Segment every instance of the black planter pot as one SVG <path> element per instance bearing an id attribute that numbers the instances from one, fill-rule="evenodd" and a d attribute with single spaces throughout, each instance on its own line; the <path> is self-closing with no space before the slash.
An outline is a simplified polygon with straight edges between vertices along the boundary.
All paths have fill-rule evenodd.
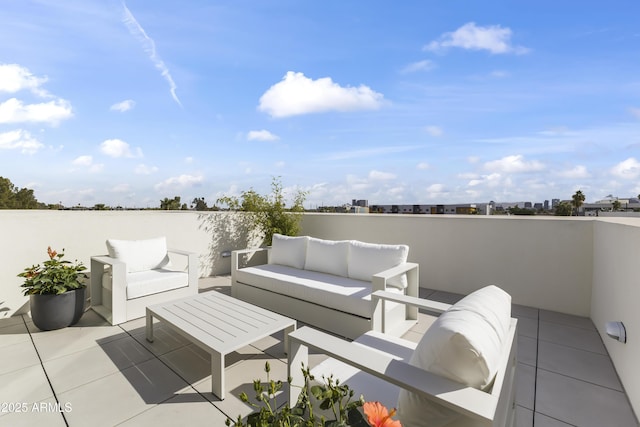
<path id="1" fill-rule="evenodd" d="M 84 302 L 85 288 L 69 291 L 62 294 L 56 295 L 30 295 L 30 305 L 32 321 L 40 330 L 52 330 L 64 328 L 77 322 L 83 314 Z"/>

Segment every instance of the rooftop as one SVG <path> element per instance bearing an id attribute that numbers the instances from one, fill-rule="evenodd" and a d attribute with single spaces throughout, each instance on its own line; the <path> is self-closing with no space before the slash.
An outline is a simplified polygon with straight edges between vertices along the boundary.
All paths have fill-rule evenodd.
<path id="1" fill-rule="evenodd" d="M 54 331 L 42 332 L 33 325 L 26 314 L 0 320 L 0 346 L 2 357 L 0 368 L 0 400 L 3 404 L 0 425 L 95 426 L 224 425 L 226 418 L 249 414 L 252 409 L 238 399 L 238 395 L 244 391 L 251 397 L 253 379 L 264 378 L 264 362 L 270 361 L 273 379 L 286 379 L 286 357 L 283 350 L 281 333 L 259 341 L 231 355 L 226 359 L 227 397 L 223 402 L 211 394 L 210 359 L 208 354 L 161 324 L 156 327 L 154 344 L 146 341 L 144 318 L 112 327 L 89 309 L 76 326 Z M 517 423 L 518 427 L 537 426 L 638 426 L 630 404 L 598 332 L 589 318 L 576 316 L 514 304 L 511 315 L 519 319 L 517 388 Z M 230 280 L 228 276 L 201 278 L 200 292 L 230 292 Z M 421 297 L 449 303 L 457 301 L 462 295 L 422 288 Z M 433 318 L 421 312 L 418 324 L 404 336 L 410 340 L 419 340 Z M 323 356 L 314 354 L 310 363 L 318 363 Z M 278 402 L 285 404 L 284 395 Z"/>

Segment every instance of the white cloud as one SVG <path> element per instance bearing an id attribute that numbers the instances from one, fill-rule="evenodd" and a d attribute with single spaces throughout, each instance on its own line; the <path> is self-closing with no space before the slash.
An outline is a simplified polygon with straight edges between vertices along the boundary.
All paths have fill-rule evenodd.
<path id="1" fill-rule="evenodd" d="M 101 143 L 100 148 L 101 152 L 106 155 L 115 158 L 120 158 L 125 157 L 129 158 L 138 157 L 143 157 L 142 151 L 139 147 L 135 149 L 135 152 L 133 152 L 129 144 L 126 142 L 119 139 L 109 139 Z"/>
<path id="2" fill-rule="evenodd" d="M 378 147 L 366 149 L 338 152 L 330 154 L 325 160 L 344 160 L 358 158 L 362 158 L 386 155 L 389 154 L 406 152 L 415 150 L 421 148 L 418 146 L 387 146 L 385 147 Z"/>
<path id="3" fill-rule="evenodd" d="M 284 168 L 286 166 L 286 162 L 282 161 L 278 161 L 273 165 L 277 168 Z"/>
<path id="4" fill-rule="evenodd" d="M 426 132 L 430 135 L 435 137 L 439 137 L 443 135 L 444 133 L 443 129 L 438 126 L 432 125 L 425 127 Z"/>
<path id="5" fill-rule="evenodd" d="M 127 26 L 130 33 L 141 41 L 144 49 L 155 66 L 161 73 L 161 76 L 166 80 L 169 85 L 172 98 L 178 105 L 182 107 L 182 105 L 176 93 L 177 87 L 172 77 L 168 68 L 157 53 L 154 40 L 148 36 L 146 32 L 123 2 L 124 16 L 123 21 Z"/>
<path id="6" fill-rule="evenodd" d="M 149 175 L 154 173 L 158 171 L 158 168 L 154 166 L 148 166 L 144 164 L 138 164 L 134 170 L 135 174 L 144 175 Z"/>
<path id="7" fill-rule="evenodd" d="M 385 181 L 392 180 L 396 178 L 396 175 L 391 173 L 378 171 L 377 170 L 374 170 L 370 171 L 368 176 L 370 180 L 377 181 Z"/>
<path id="8" fill-rule="evenodd" d="M 565 171 L 561 171 L 556 174 L 559 176 L 565 178 L 576 179 L 589 178 L 590 176 L 589 172 L 588 172 L 586 167 L 582 165 L 578 165 L 573 168 Z"/>
<path id="9" fill-rule="evenodd" d="M 27 89 L 39 96 L 48 96 L 48 92 L 40 87 L 48 80 L 47 77 L 35 77 L 28 69 L 17 64 L 0 64 L 0 92 L 16 93 L 23 89 Z"/>
<path id="10" fill-rule="evenodd" d="M 84 156 L 80 156 L 73 160 L 72 164 L 74 165 L 81 166 L 89 166 L 93 163 L 93 159 L 92 156 L 88 155 L 82 155 Z"/>
<path id="11" fill-rule="evenodd" d="M 417 164 L 416 168 L 419 170 L 427 170 L 431 168 L 430 164 L 426 162 L 421 162 Z"/>
<path id="12" fill-rule="evenodd" d="M 436 64 L 430 60 L 424 60 L 416 62 L 406 65 L 401 71 L 402 74 L 406 74 L 411 73 L 422 71 L 429 71 L 435 68 Z"/>
<path id="13" fill-rule="evenodd" d="M 19 129 L 3 133 L 0 133 L 0 149 L 20 149 L 22 154 L 34 154 L 45 146 L 36 139 L 27 131 Z"/>
<path id="14" fill-rule="evenodd" d="M 525 161 L 523 155 L 511 155 L 498 160 L 486 162 L 484 166 L 485 169 L 491 171 L 507 173 L 523 173 L 543 170 L 545 168 L 543 164 L 537 161 Z"/>
<path id="15" fill-rule="evenodd" d="M 112 105 L 110 108 L 111 111 L 125 112 L 131 110 L 135 105 L 135 101 L 128 99 Z"/>
<path id="16" fill-rule="evenodd" d="M 506 187 L 511 186 L 511 181 L 508 177 L 503 179 L 503 176 L 499 173 L 493 173 L 488 175 L 484 175 L 475 179 L 473 179 L 467 184 L 471 187 L 479 186 L 484 185 L 491 188 L 495 188 L 499 186 L 504 186 Z"/>
<path id="17" fill-rule="evenodd" d="M 279 139 L 280 138 L 276 135 L 266 130 L 252 130 L 254 131 L 249 131 L 247 135 L 247 140 L 252 141 L 252 140 L 263 141 L 274 141 Z"/>
<path id="18" fill-rule="evenodd" d="M 372 110 L 380 108 L 383 99 L 383 95 L 364 85 L 357 87 L 343 87 L 333 81 L 329 77 L 313 80 L 300 73 L 289 71 L 281 81 L 272 86 L 261 96 L 258 109 L 274 117 L 278 118 L 304 114 L 334 111 L 344 112 L 362 110 Z"/>
<path id="19" fill-rule="evenodd" d="M 89 155 L 82 155 L 73 160 L 72 164 L 76 166 L 81 166 L 87 168 L 88 171 L 92 173 L 97 173 L 102 171 L 105 165 L 101 164 L 95 164 L 93 161 L 93 157 Z"/>
<path id="20" fill-rule="evenodd" d="M 450 47 L 456 47 L 471 50 L 486 50 L 494 54 L 515 53 L 520 54 L 528 52 L 528 48 L 511 46 L 511 40 L 512 33 L 511 29 L 502 27 L 498 25 L 488 26 L 484 27 L 478 26 L 473 22 L 465 24 L 453 32 L 447 32 L 440 36 L 438 40 L 433 41 L 424 47 L 424 50 L 433 51 L 440 51 L 445 50 Z"/>
<path id="21" fill-rule="evenodd" d="M 629 112 L 635 117 L 639 119 L 640 119 L 640 108 L 635 108 L 631 107 L 630 109 L 629 107 Z"/>
<path id="22" fill-rule="evenodd" d="M 45 103 L 29 104 L 25 105 L 22 101 L 15 98 L 11 98 L 0 104 L 0 123 L 42 122 L 43 123 L 48 123 L 53 126 L 58 125 L 60 121 L 71 118 L 73 115 L 71 106 L 68 101 L 61 99 L 53 100 Z"/>
<path id="23" fill-rule="evenodd" d="M 611 173 L 615 176 L 624 179 L 637 179 L 640 175 L 640 162 L 633 157 L 625 160 L 621 162 L 616 165 L 611 169 Z"/>
<path id="24" fill-rule="evenodd" d="M 193 175 L 184 174 L 179 176 L 169 178 L 155 185 L 154 187 L 158 192 L 171 191 L 175 191 L 198 186 L 203 182 L 203 177 L 200 175 L 195 176 Z"/>

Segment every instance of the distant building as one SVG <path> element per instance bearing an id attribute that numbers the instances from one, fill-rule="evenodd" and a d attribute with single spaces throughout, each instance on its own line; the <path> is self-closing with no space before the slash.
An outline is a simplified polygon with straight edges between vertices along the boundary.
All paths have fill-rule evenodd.
<path id="1" fill-rule="evenodd" d="M 447 205 L 443 204 L 437 204 L 433 205 L 429 204 L 417 204 L 409 205 L 396 204 L 392 205 L 370 205 L 370 213 L 404 214 L 441 214 L 476 215 L 478 214 L 485 215 L 489 214 L 491 210 L 489 204 L 485 205 L 467 204 L 451 204 Z"/>

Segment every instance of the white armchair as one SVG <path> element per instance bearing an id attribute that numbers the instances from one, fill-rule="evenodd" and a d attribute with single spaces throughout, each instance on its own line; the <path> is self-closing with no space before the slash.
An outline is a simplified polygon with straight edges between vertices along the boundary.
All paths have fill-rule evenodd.
<path id="1" fill-rule="evenodd" d="M 167 249 L 165 237 L 143 240 L 107 240 L 108 255 L 91 257 L 91 305 L 93 310 L 114 325 L 145 316 L 146 306 L 198 294 L 198 267 L 197 254 L 178 250 Z M 186 266 L 182 271 L 172 266 L 172 258 L 175 258 L 174 262 Z"/>
<path id="2" fill-rule="evenodd" d="M 435 313 L 442 313 L 417 344 L 376 331 L 370 331 L 352 342 L 306 327 L 301 328 L 289 334 L 289 375 L 292 379 L 289 400 L 292 405 L 297 401 L 303 380 L 301 364 L 308 366 L 308 349 L 311 348 L 331 356 L 310 371 L 317 378 L 333 376 L 369 401 L 379 401 L 390 409 L 398 407 L 398 418 L 405 427 L 436 426 L 474 427 L 481 426 L 502 427 L 515 425 L 515 382 L 517 339 L 517 320 L 510 317 L 511 297 L 496 286 L 489 286 L 471 294 L 453 306 L 436 302 L 379 291 L 373 294 L 380 304 L 385 300 L 410 304 Z"/>

